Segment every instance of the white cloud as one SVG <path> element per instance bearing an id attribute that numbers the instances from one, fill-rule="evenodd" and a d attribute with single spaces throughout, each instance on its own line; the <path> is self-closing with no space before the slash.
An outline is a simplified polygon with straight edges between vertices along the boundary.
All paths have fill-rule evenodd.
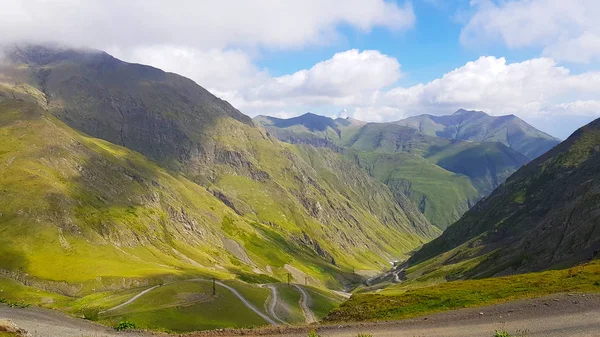
<path id="1" fill-rule="evenodd" d="M 329 99 L 340 99 L 389 86 L 397 81 L 400 77 L 400 64 L 396 59 L 373 50 L 359 51 L 355 49 L 335 54 L 331 59 L 317 63 L 311 69 L 301 70 L 293 74 L 274 78 L 254 90 L 255 96 L 268 97 L 309 97 Z"/>
<path id="2" fill-rule="evenodd" d="M 596 21 L 600 14 L 600 0 L 530 0 L 502 1 L 498 4 L 488 0 L 471 2 L 476 7 L 476 11 L 462 31 L 460 39 L 463 44 L 472 45 L 500 40 L 510 48 L 515 48 L 535 46 L 543 48 L 543 55 L 559 60 L 585 63 L 600 59 L 600 26 Z"/>
<path id="3" fill-rule="evenodd" d="M 286 1 L 268 0 L 241 1 L 237 0 L 205 1 L 181 0 L 168 1 L 158 0 L 105 0 L 101 1 L 85 0 L 0 0 L 0 42 L 12 42 L 25 40 L 37 42 L 49 41 L 95 47 L 105 49 L 114 45 L 121 47 L 129 46 L 133 47 L 163 45 L 185 46 L 203 50 L 236 46 L 257 46 L 277 48 L 297 48 L 310 44 L 327 42 L 337 37 L 337 25 L 346 24 L 367 32 L 378 25 L 395 30 L 407 29 L 414 25 L 415 19 L 412 7 L 409 2 L 403 5 L 382 0 L 290 0 Z"/>
<path id="4" fill-rule="evenodd" d="M 476 109 L 497 115 L 514 113 L 526 117 L 534 117 L 548 112 L 544 107 L 578 101 L 594 100 L 600 93 L 600 73 L 592 72 L 574 75 L 566 68 L 557 65 L 552 59 L 541 58 L 515 63 L 507 63 L 504 58 L 488 57 L 481 57 L 426 84 L 421 84 L 406 88 L 395 88 L 384 93 L 379 103 L 389 108 L 395 108 L 403 114 L 447 112 L 460 108 Z M 569 114 L 583 113 L 583 105 L 574 105 L 568 110 Z M 384 116 L 384 120 L 395 116 Z M 595 113 L 600 116 L 600 109 Z"/>
<path id="5" fill-rule="evenodd" d="M 577 100 L 577 101 L 565 103 L 558 104 L 545 107 L 542 109 L 545 115 L 556 116 L 556 115 L 563 116 L 572 116 L 591 117 L 596 118 L 600 116 L 600 100 Z"/>
<path id="6" fill-rule="evenodd" d="M 551 118 L 555 120 L 574 118 L 579 121 L 600 116 L 600 72 L 573 73 L 550 58 L 538 58 L 509 64 L 504 58 L 482 57 L 453 70 L 432 81 L 407 87 L 387 87 L 400 76 L 399 71 L 395 73 L 389 69 L 400 69 L 399 63 L 389 56 L 373 51 L 350 51 L 336 54 L 329 60 L 320 63 L 311 68 L 287 76 L 271 79 L 257 91 L 249 89 L 249 93 L 242 92 L 243 99 L 237 102 L 247 112 L 254 114 L 283 110 L 287 112 L 294 111 L 298 114 L 324 106 L 330 107 L 329 114 L 333 113 L 343 107 L 348 109 L 348 114 L 358 119 L 377 122 L 397 120 L 408 116 L 426 113 L 435 114 L 449 114 L 460 108 L 482 110 L 494 115 L 515 114 L 529 121 L 541 121 L 555 131 L 546 119 Z M 348 69 L 363 69 L 378 69 L 382 71 L 356 71 L 350 76 Z M 343 68 L 335 60 L 344 59 Z"/>
<path id="7" fill-rule="evenodd" d="M 191 48 L 163 45 L 122 49 L 114 47 L 106 51 L 118 58 L 131 62 L 149 64 L 164 70 L 187 76 L 203 86 L 215 92 L 221 92 L 256 85 L 265 81 L 268 77 L 266 71 L 258 69 L 249 55 L 240 49 L 228 49 L 224 50 L 216 49 L 202 50 Z"/>

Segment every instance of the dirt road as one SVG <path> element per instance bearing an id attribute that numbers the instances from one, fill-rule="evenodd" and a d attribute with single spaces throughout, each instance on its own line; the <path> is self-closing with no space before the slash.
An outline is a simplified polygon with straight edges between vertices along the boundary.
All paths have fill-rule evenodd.
<path id="1" fill-rule="evenodd" d="M 276 312 L 276 308 L 278 301 L 278 292 L 276 287 L 272 285 L 267 285 L 266 287 L 270 289 L 271 293 L 270 297 L 268 299 L 266 304 L 265 302 L 265 306 L 270 316 L 274 318 L 276 320 L 283 324 L 290 324 L 279 318 Z"/>
<path id="2" fill-rule="evenodd" d="M 311 310 L 308 305 L 310 295 L 301 286 L 294 284 L 294 287 L 298 289 L 298 290 L 301 294 L 301 298 L 299 302 L 300 305 L 304 313 L 306 319 L 306 323 L 310 324 L 318 321 Z"/>
<path id="3" fill-rule="evenodd" d="M 278 328 L 266 328 L 261 331 L 233 331 L 196 333 L 192 336 L 219 336 L 262 335 L 294 337 L 306 337 L 310 328 L 316 328 L 321 337 L 355 337 L 360 333 L 370 334 L 374 337 L 492 337 L 495 330 L 505 329 L 515 337 L 517 330 L 527 330 L 527 337 L 600 337 L 600 294 L 562 294 L 548 297 L 510 302 L 491 306 L 450 311 L 407 320 L 373 323 L 351 324 L 340 324 L 325 326 Z"/>
<path id="4" fill-rule="evenodd" d="M 528 330 L 527 337 L 600 337 L 600 294 L 564 294 L 537 299 L 518 301 L 480 308 L 456 310 L 402 321 L 345 325 L 314 326 L 322 337 L 355 337 L 359 332 L 368 333 L 376 337 L 492 337 L 495 329 L 505 329 L 513 334 L 518 330 Z M 143 337 L 161 334 L 141 333 L 117 333 L 110 329 L 84 320 L 68 317 L 58 312 L 39 308 L 14 309 L 0 304 L 0 318 L 7 318 L 12 320 L 19 326 L 31 332 L 34 337 L 73 337 L 92 336 L 97 337 L 138 336 Z M 187 336 L 228 336 L 251 335 L 290 336 L 306 337 L 310 327 L 288 327 L 281 326 L 255 330 L 233 330 L 192 333 Z"/>

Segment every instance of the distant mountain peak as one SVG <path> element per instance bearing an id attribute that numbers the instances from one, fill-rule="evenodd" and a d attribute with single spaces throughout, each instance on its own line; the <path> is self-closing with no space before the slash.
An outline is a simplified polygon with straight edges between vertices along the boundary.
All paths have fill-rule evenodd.
<path id="1" fill-rule="evenodd" d="M 473 110 L 469 110 L 463 109 L 462 108 L 458 110 L 452 115 L 488 115 L 488 114 L 482 111 Z"/>
<path id="2" fill-rule="evenodd" d="M 87 48 L 71 48 L 56 44 L 13 44 L 0 47 L 10 62 L 42 66 L 61 60 L 70 60 L 92 58 L 96 58 L 117 61 L 115 58 L 104 52 L 95 49 Z"/>
<path id="3" fill-rule="evenodd" d="M 422 115 L 411 117 L 395 122 L 395 124 L 409 126 L 424 134 L 449 139 L 483 142 L 490 141 L 497 141 L 516 150 L 531 159 L 535 158 L 544 153 L 559 143 L 559 140 L 533 127 L 515 115 L 493 116 L 481 111 L 460 109 L 451 115 L 436 116 L 432 115 Z"/>

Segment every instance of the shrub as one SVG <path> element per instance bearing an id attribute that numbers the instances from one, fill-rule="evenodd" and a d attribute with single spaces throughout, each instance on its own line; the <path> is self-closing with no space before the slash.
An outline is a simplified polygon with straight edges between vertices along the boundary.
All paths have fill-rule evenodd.
<path id="1" fill-rule="evenodd" d="M 136 324 L 132 322 L 125 320 L 125 321 L 118 322 L 120 323 L 115 327 L 115 330 L 120 331 L 134 329 L 136 329 Z"/>
<path id="2" fill-rule="evenodd" d="M 311 330 L 308 336 L 309 337 L 321 337 L 315 330 Z"/>
<path id="3" fill-rule="evenodd" d="M 357 337 L 372 337 L 372 336 L 371 334 L 367 334 L 359 333 Z"/>
<path id="4" fill-rule="evenodd" d="M 98 320 L 100 311 L 99 308 L 91 307 L 86 307 L 81 310 L 84 319 L 93 321 L 97 321 Z"/>
<path id="5" fill-rule="evenodd" d="M 505 330 L 496 330 L 494 336 L 495 337 L 526 337 L 527 335 L 527 330 L 523 331 L 519 330 L 517 330 L 517 334 L 516 336 L 512 336 Z"/>
<path id="6" fill-rule="evenodd" d="M 30 306 L 30 304 L 19 301 L 11 301 L 4 298 L 0 298 L 0 303 L 2 303 L 8 305 L 9 307 L 16 308 L 26 308 Z"/>
<path id="7" fill-rule="evenodd" d="M 597 281 L 593 284 L 596 286 L 600 286 L 600 281 Z"/>

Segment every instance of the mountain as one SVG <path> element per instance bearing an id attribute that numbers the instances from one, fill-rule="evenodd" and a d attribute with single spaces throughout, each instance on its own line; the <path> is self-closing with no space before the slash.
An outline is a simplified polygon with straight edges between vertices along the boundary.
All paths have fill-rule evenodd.
<path id="1" fill-rule="evenodd" d="M 566 140 L 545 154 L 524 166 L 511 176 L 488 197 L 481 201 L 435 240 L 427 244 L 410 259 L 409 263 L 422 273 L 431 272 L 442 266 L 446 269 L 454 269 L 451 278 L 466 278 L 503 275 L 568 266 L 591 258 L 600 252 L 600 183 L 598 176 L 600 169 L 600 118 L 578 130 Z"/>
<path id="2" fill-rule="evenodd" d="M 314 150 L 282 143 L 255 126 L 250 118 L 188 79 L 147 66 L 123 62 L 103 52 L 31 45 L 9 47 L 0 68 L 0 194 L 0 272 L 20 281 L 71 296 L 154 283 L 171 278 L 199 275 L 267 281 L 285 280 L 290 272 L 299 283 L 307 277 L 313 285 L 341 288 L 360 279 L 352 270 L 377 270 L 440 234 L 410 202 L 401 205 L 388 189 L 337 152 L 325 149 Z"/>
<path id="3" fill-rule="evenodd" d="M 367 123 L 348 118 L 344 119 L 340 118 L 335 119 L 308 113 L 298 117 L 287 119 L 259 116 L 254 119 L 255 123 L 260 124 L 271 134 L 283 141 L 296 144 L 308 144 L 319 147 L 328 147 L 344 154 L 390 188 L 396 197 L 406 195 L 415 203 L 430 222 L 442 229 L 457 220 L 480 198 L 488 194 L 518 168 L 528 161 L 527 157 L 499 142 L 478 142 L 448 139 L 423 133 L 414 128 L 394 123 Z"/>
<path id="4" fill-rule="evenodd" d="M 444 116 L 422 115 L 409 118 L 395 122 L 396 124 L 411 127 L 426 135 L 458 140 L 466 140 L 480 142 L 499 142 L 521 153 L 531 160 L 536 158 L 549 150 L 560 142 L 558 139 L 536 129 L 519 118 L 513 115 L 494 117 L 480 111 L 469 111 L 461 109 L 453 114 Z"/>

